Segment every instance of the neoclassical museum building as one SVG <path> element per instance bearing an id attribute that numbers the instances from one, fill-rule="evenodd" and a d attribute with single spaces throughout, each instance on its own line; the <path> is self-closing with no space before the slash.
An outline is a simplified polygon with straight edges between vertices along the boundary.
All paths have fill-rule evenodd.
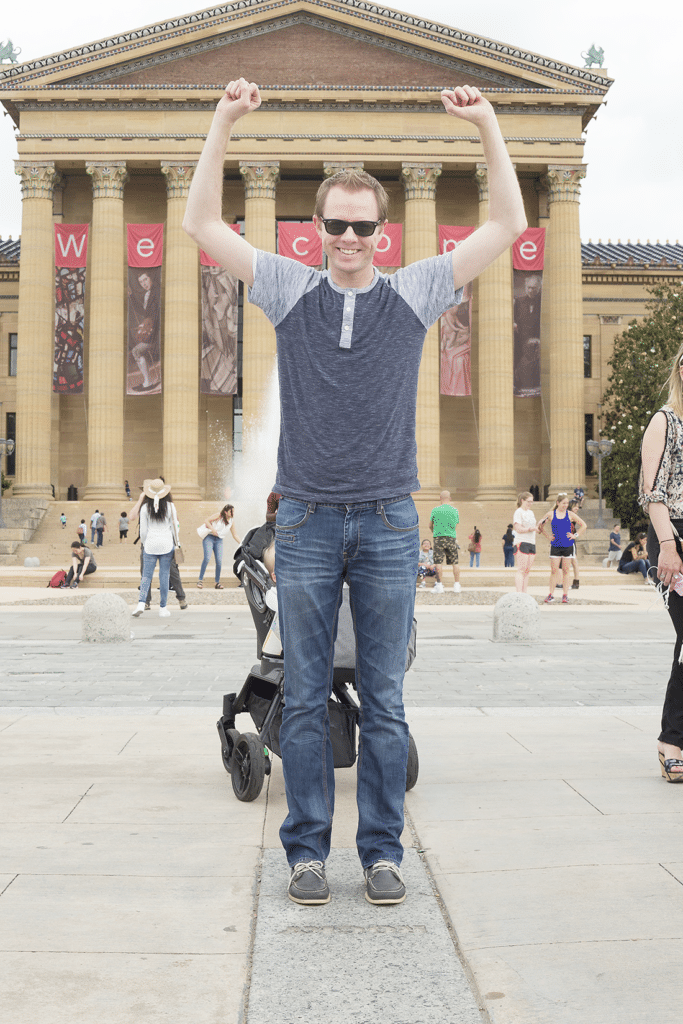
<path id="1" fill-rule="evenodd" d="M 22 63 L 0 66 L 0 99 L 17 128 L 19 157 L 16 167 L 23 206 L 21 244 L 0 241 L 0 431 L 16 437 L 16 453 L 4 468 L 13 479 L 15 496 L 65 496 L 75 486 L 83 499 L 106 500 L 162 471 L 178 499 L 212 497 L 227 462 L 262 418 L 275 357 L 275 331 L 228 274 L 205 258 L 181 228 L 189 183 L 224 83 L 241 75 L 260 84 L 263 105 L 238 124 L 224 163 L 223 218 L 256 246 L 320 265 L 309 223 L 319 182 L 342 166 L 361 166 L 381 180 L 390 194 L 389 229 L 379 262 L 384 273 L 443 250 L 488 217 L 488 172 L 476 130 L 444 114 L 439 90 L 467 83 L 478 87 L 493 104 L 519 178 L 531 231 L 515 252 L 509 251 L 474 282 L 469 297 L 426 334 L 417 399 L 417 450 L 423 497 L 430 502 L 442 486 L 475 500 L 507 500 L 522 487 L 570 489 L 586 479 L 585 436 L 599 429 L 599 405 L 613 337 L 628 320 L 644 314 L 647 284 L 661 278 L 681 280 L 683 249 L 676 245 L 581 245 L 579 222 L 585 132 L 612 84 L 602 68 L 581 68 L 360 0 L 241 0 Z"/>

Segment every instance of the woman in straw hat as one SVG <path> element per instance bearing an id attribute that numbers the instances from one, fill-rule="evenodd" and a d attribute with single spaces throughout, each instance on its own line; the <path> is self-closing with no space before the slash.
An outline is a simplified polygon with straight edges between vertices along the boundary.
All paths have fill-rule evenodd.
<path id="1" fill-rule="evenodd" d="M 654 566 L 649 576 L 656 575 L 658 588 L 662 594 L 676 634 L 673 662 L 663 707 L 658 747 L 661 775 L 671 783 L 683 783 L 683 664 L 680 659 L 683 642 L 683 550 L 680 539 L 683 534 L 683 345 L 675 356 L 668 381 L 669 393 L 666 404 L 654 414 L 643 435 L 639 476 L 639 500 L 650 520 L 646 546 L 650 563 Z"/>
<path id="2" fill-rule="evenodd" d="M 140 586 L 138 603 L 132 614 L 138 617 L 145 609 L 145 598 L 149 591 L 157 561 L 159 562 L 160 602 L 159 616 L 164 617 L 170 616 L 170 612 L 166 606 L 168 594 L 170 569 L 177 540 L 177 513 L 170 494 L 170 486 L 159 478 L 152 480 L 145 480 L 143 484 L 143 499 L 139 514 L 141 542 L 144 548 L 142 577 Z"/>

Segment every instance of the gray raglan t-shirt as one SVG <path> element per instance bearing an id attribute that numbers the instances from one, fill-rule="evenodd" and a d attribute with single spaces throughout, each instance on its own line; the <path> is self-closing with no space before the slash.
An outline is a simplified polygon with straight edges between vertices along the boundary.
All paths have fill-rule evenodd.
<path id="1" fill-rule="evenodd" d="M 420 261 L 387 276 L 376 271 L 372 284 L 363 289 L 341 288 L 333 283 L 328 272 L 320 272 L 288 258 L 257 250 L 254 257 L 254 284 L 249 290 L 249 301 L 261 308 L 276 329 L 281 417 L 275 492 L 294 498 L 343 503 L 394 497 L 418 490 L 415 429 L 418 372 L 426 331 L 445 310 L 461 302 L 462 291 L 454 289 L 450 253 Z"/>

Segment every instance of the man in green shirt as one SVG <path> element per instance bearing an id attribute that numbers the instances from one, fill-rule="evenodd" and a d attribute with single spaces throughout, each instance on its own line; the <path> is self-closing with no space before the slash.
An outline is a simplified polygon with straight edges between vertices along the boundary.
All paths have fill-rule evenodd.
<path id="1" fill-rule="evenodd" d="M 446 564 L 452 565 L 454 580 L 453 589 L 456 593 L 461 591 L 461 586 L 459 582 L 458 549 L 456 541 L 456 528 L 459 523 L 459 514 L 457 510 L 451 503 L 451 496 L 449 490 L 443 490 L 440 494 L 441 504 L 432 510 L 430 521 L 430 528 L 434 536 L 433 558 L 437 574 L 437 582 L 432 590 L 437 593 L 444 593 L 441 565 L 445 558 Z"/>

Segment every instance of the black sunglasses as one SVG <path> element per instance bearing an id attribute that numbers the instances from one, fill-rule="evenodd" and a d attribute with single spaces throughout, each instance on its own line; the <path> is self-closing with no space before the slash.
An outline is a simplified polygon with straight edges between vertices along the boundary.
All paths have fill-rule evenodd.
<path id="1" fill-rule="evenodd" d="M 367 237 L 373 234 L 376 229 L 379 225 L 383 224 L 383 220 L 371 221 L 364 221 L 349 222 L 344 220 L 320 218 L 327 232 L 332 235 L 338 236 L 344 234 L 350 226 L 355 234 L 360 237 Z"/>

